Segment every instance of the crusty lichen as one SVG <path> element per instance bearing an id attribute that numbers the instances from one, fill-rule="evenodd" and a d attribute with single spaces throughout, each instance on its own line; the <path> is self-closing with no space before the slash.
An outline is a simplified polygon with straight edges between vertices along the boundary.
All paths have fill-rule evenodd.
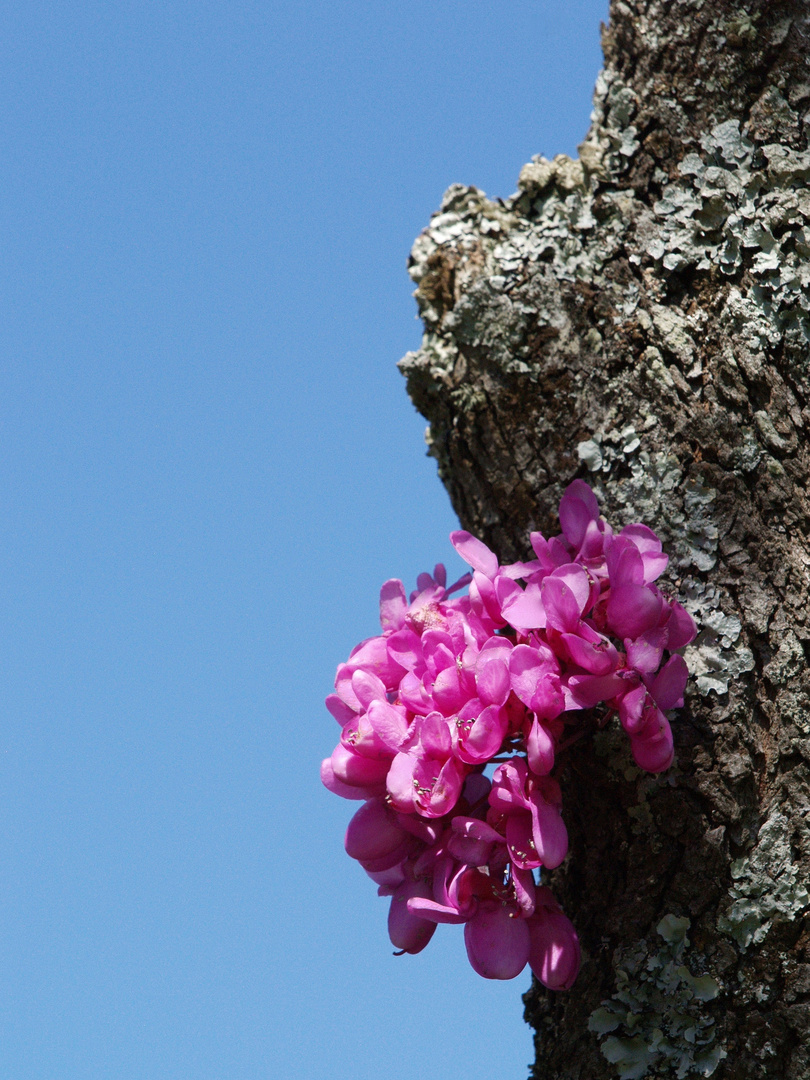
<path id="1" fill-rule="evenodd" d="M 792 920 L 810 905 L 808 886 L 793 858 L 791 850 L 791 823 L 783 814 L 776 810 L 761 827 L 755 846 L 748 856 L 734 861 L 731 865 L 733 883 L 729 893 L 730 903 L 718 919 L 718 929 L 732 937 L 742 949 L 761 943 L 774 924 Z"/>
<path id="2" fill-rule="evenodd" d="M 679 164 L 681 179 L 667 186 L 654 209 L 658 225 L 644 252 L 630 257 L 642 264 L 651 259 L 669 270 L 710 270 L 716 266 L 727 277 L 736 277 L 746 263 L 754 283 L 748 295 L 767 323 L 766 335 L 772 342 L 785 336 L 792 343 L 810 342 L 810 189 L 810 152 L 801 152 L 772 143 L 759 149 L 741 133 L 738 120 L 729 120 L 717 126 L 701 140 L 701 153 L 687 153 Z"/>
<path id="3" fill-rule="evenodd" d="M 453 288 L 464 310 L 452 313 L 440 309 L 430 288 L 417 293 L 428 333 L 421 352 L 408 356 L 406 366 L 428 361 L 435 335 L 462 341 L 456 330 L 501 321 L 516 328 L 502 346 L 520 356 L 531 324 L 551 326 L 559 333 L 564 319 L 551 294 L 545 310 L 520 299 L 527 276 L 550 274 L 560 281 L 580 281 L 616 293 L 606 269 L 620 252 L 644 273 L 652 267 L 663 273 L 719 270 L 730 284 L 723 317 L 731 332 L 744 331 L 746 345 L 754 354 L 781 341 L 802 352 L 810 339 L 810 154 L 773 144 L 758 148 L 743 134 L 736 119 L 716 125 L 678 164 L 679 179 L 665 186 L 661 197 L 651 208 L 628 191 L 612 187 L 634 149 L 632 92 L 614 80 L 597 86 L 594 123 L 579 162 L 560 155 L 550 161 L 537 156 L 521 171 L 518 191 L 510 199 L 491 201 L 478 189 L 455 185 L 447 191 L 440 210 L 413 245 L 410 273 L 419 286 L 430 276 L 439 250 L 450 256 L 454 277 Z M 639 286 L 629 281 L 615 297 L 613 323 L 635 320 L 648 337 L 650 374 L 674 386 L 666 357 L 672 357 L 689 380 L 701 375 L 697 344 L 705 315 L 698 309 L 685 313 L 672 304 L 639 305 Z M 769 426 L 768 413 L 761 410 L 756 422 L 775 451 L 792 452 L 795 442 Z M 489 311 L 497 294 L 499 310 Z"/>
<path id="4" fill-rule="evenodd" d="M 668 1077 L 711 1076 L 726 1053 L 716 1042 L 715 1021 L 705 1010 L 705 1003 L 717 997 L 721 990 L 720 983 L 707 972 L 695 975 L 687 965 L 685 956 L 690 944 L 687 934 L 691 920 L 669 914 L 658 923 L 657 932 L 664 942 L 659 948 L 645 941 L 617 951 L 614 957 L 616 992 L 590 1015 L 588 1029 L 600 1036 L 607 1035 L 601 1043 L 602 1054 L 615 1066 L 619 1080 L 639 1080 L 643 1077 Z"/>

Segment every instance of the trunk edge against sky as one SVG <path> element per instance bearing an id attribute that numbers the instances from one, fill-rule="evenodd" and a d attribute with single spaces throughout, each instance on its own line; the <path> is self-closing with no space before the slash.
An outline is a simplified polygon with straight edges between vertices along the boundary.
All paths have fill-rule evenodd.
<path id="1" fill-rule="evenodd" d="M 568 753 L 562 776 L 571 851 L 563 867 L 547 877 L 581 935 L 585 963 L 572 991 L 556 995 L 535 984 L 525 998 L 527 1019 L 536 1030 L 535 1080 L 713 1076 L 721 1080 L 768 1077 L 810 1080 L 810 608 L 810 149 L 810 0 L 757 0 L 742 8 L 721 0 L 613 0 L 591 127 L 577 158 L 534 159 L 522 169 L 516 196 L 492 203 L 477 189 L 454 185 L 412 250 L 411 269 L 425 331 L 422 348 L 401 361 L 411 399 L 429 421 L 429 447 L 461 521 L 507 560 L 526 555 L 529 528 L 552 529 L 561 491 L 577 475 L 590 481 L 611 524 L 641 520 L 659 532 L 671 557 L 669 582 L 696 618 L 701 633 L 685 654 L 694 677 L 675 723 L 676 767 L 662 777 L 641 775 L 613 726 Z"/>

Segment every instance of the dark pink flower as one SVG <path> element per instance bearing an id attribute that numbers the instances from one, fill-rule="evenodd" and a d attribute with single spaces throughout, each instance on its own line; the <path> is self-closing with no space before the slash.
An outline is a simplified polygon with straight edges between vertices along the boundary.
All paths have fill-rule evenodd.
<path id="1" fill-rule="evenodd" d="M 580 949 L 578 937 L 573 926 L 564 914 L 548 888 L 541 887 L 536 890 L 536 904 L 534 916 L 527 921 L 530 939 L 528 960 L 534 974 L 543 985 L 553 990 L 569 989 L 575 980 L 580 967 Z"/>
<path id="2" fill-rule="evenodd" d="M 341 728 L 339 744 L 321 766 L 322 781 L 333 793 L 362 802 L 346 830 L 345 847 L 390 899 L 389 934 L 399 952 L 415 953 L 424 948 L 440 922 L 464 924 L 467 954 L 475 971 L 488 978 L 512 979 L 529 963 L 538 979 L 551 989 L 566 989 L 575 979 L 581 958 L 576 932 L 547 888 L 535 883 L 534 870 L 559 866 L 569 849 L 560 789 L 552 775 L 560 750 L 618 714 L 639 768 L 658 773 L 671 765 L 675 749 L 666 712 L 683 704 L 687 667 L 677 651 L 693 640 L 697 629 L 689 613 L 654 585 L 668 564 L 659 537 L 645 525 L 633 522 L 614 537 L 589 486 L 579 479 L 567 487 L 560 505 L 561 536 L 530 535 L 535 558 L 502 566 L 492 549 L 464 530 L 454 533 L 451 541 L 473 571 L 448 588 L 445 567 L 421 574 L 410 597 L 399 580 L 386 581 L 380 592 L 380 634 L 360 643 L 340 667 L 326 705 Z M 491 783 L 482 770 L 493 761 L 498 765 Z M 601 705 L 595 717 L 577 715 Z M 468 595 L 453 595 L 469 584 Z"/>
<path id="3" fill-rule="evenodd" d="M 560 813 L 561 801 L 559 786 L 548 777 L 537 778 L 530 774 L 526 761 L 516 758 L 499 766 L 494 775 L 489 801 L 492 811 L 488 819 L 491 824 L 505 816 L 505 833 L 510 859 L 517 868 L 528 869 L 543 866 L 552 869 L 560 865 L 567 853 L 568 845 L 567 831 Z"/>
<path id="4" fill-rule="evenodd" d="M 395 948 L 409 954 L 416 954 L 426 947 L 436 930 L 436 922 L 424 919 L 410 910 L 408 904 L 411 899 L 430 896 L 430 885 L 423 879 L 406 878 L 392 893 L 388 919 L 388 931 L 390 939 Z"/>
<path id="5" fill-rule="evenodd" d="M 494 903 L 483 908 L 465 925 L 464 938 L 469 960 L 474 970 L 485 978 L 507 980 L 514 978 L 522 972 L 528 962 L 530 949 L 530 936 L 527 922 L 505 904 Z"/>

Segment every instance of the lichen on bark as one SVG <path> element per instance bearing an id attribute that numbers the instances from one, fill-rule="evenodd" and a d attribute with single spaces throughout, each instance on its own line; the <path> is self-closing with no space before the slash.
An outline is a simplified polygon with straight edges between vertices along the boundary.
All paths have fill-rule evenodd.
<path id="1" fill-rule="evenodd" d="M 536 1029 L 536 1080 L 619 1076 L 619 1050 L 587 1025 L 620 991 L 641 1000 L 641 973 L 617 986 L 617 959 L 634 950 L 657 957 L 663 918 L 689 919 L 690 970 L 715 981 L 722 992 L 692 1008 L 698 1028 L 712 1031 L 712 1054 L 697 1063 L 715 1077 L 810 1079 L 810 676 L 810 456 L 806 439 L 810 420 L 810 3 L 806 0 L 760 0 L 741 6 L 720 0 L 613 0 L 590 128 L 577 158 L 533 159 L 519 170 L 518 191 L 506 200 L 490 200 L 476 188 L 453 185 L 413 250 L 410 267 L 425 331 L 422 347 L 401 361 L 412 400 L 429 421 L 429 447 L 463 525 L 486 540 L 504 560 L 523 557 L 529 528 L 549 530 L 561 490 L 578 475 L 592 483 L 611 522 L 646 521 L 661 535 L 671 556 L 669 579 L 701 625 L 687 658 L 695 677 L 675 726 L 677 766 L 666 779 L 650 784 L 628 760 L 618 769 L 601 746 L 576 744 L 564 762 L 571 855 L 552 878 L 584 941 L 585 964 L 574 990 L 557 996 L 534 986 L 526 999 L 527 1018 Z M 638 1076 L 679 1076 L 646 1019 L 635 1033 Z"/>

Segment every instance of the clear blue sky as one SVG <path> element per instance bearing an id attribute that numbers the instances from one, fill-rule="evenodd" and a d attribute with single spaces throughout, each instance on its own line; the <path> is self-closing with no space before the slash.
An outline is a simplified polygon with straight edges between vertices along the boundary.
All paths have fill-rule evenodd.
<path id="1" fill-rule="evenodd" d="M 386 903 L 341 849 L 344 826 L 356 807 L 321 790 L 316 772 L 338 732 L 322 705 L 338 663 L 358 640 L 376 632 L 378 585 L 392 575 L 407 581 L 449 554 L 448 532 L 457 525 L 395 364 L 421 337 L 405 266 L 409 246 L 451 182 L 475 183 L 494 197 L 511 194 L 521 165 L 536 153 L 573 152 L 586 131 L 607 0 L 412 0 L 403 4 L 197 0 L 29 0 L 2 3 L 0 422 L 2 609 L 0 764 L 0 1080 L 406 1080 L 425 1075 L 482 1080 L 522 1078 L 533 1055 L 519 997 L 530 981 L 487 983 L 468 968 L 459 928 L 442 927 L 421 956 L 394 958 L 386 934 Z"/>

